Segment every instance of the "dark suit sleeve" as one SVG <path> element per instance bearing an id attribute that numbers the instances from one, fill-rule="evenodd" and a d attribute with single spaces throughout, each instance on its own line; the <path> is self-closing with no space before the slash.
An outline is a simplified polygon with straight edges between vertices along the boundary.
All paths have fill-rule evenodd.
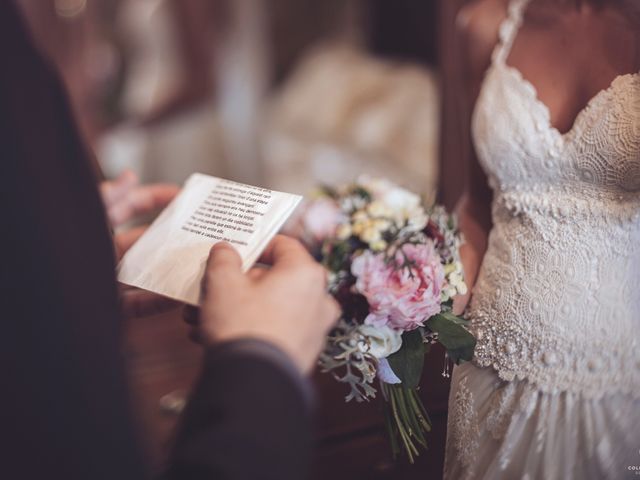
<path id="1" fill-rule="evenodd" d="M 212 478 L 230 480 L 301 480 L 307 477 L 310 446 L 309 399 L 299 375 L 285 365 L 291 362 L 281 353 L 282 361 L 264 350 L 275 348 L 244 341 L 222 345 L 209 350 L 206 355 L 203 371 L 192 398 L 185 410 L 167 479 L 203 480 Z"/>
<path id="2" fill-rule="evenodd" d="M 0 1 L 0 243 L 0 380 L 0 477 L 4 479 L 137 480 L 149 477 L 138 444 L 129 402 L 115 274 L 114 254 L 106 219 L 87 152 L 79 136 L 61 82 L 33 46 L 12 1 Z M 201 377 L 185 415 L 184 426 L 178 438 L 171 475 L 173 479 L 301 479 L 308 452 L 308 427 L 303 394 L 284 367 L 257 354 L 221 347 L 208 353 Z"/>
<path id="3" fill-rule="evenodd" d="M 33 46 L 22 21 L 11 0 L 0 3 L 0 222 L 0 378 L 2 382 L 0 401 L 0 477 L 4 479 L 137 480 L 145 477 L 144 461 L 138 448 L 130 410 L 124 359 L 122 353 L 122 333 L 114 271 L 114 253 L 104 210 L 97 190 L 95 173 L 89 161 L 88 152 L 79 136 L 64 90 L 56 74 Z"/>

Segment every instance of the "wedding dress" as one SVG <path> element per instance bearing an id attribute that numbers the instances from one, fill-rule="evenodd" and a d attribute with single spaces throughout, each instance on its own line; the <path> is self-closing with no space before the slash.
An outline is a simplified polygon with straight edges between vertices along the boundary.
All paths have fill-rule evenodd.
<path id="1" fill-rule="evenodd" d="M 608 89 L 600 91 L 578 115 L 571 130 L 564 135 L 551 125 L 548 108 L 539 100 L 535 88 L 505 61 L 522 20 L 527 0 L 511 1 L 472 118 L 472 134 L 477 153 L 494 193 L 492 212 L 494 225 L 469 310 L 472 328 L 478 340 L 474 361 L 455 368 L 453 373 L 445 467 L 445 479 L 565 479 L 640 478 L 640 464 L 640 73 L 617 76 Z"/>

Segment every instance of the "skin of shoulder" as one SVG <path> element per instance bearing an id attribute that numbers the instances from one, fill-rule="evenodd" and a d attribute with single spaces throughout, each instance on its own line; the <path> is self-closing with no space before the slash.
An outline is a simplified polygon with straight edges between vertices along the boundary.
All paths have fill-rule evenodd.
<path id="1" fill-rule="evenodd" d="M 462 56 L 467 68 L 467 72 L 477 79 L 482 76 L 490 64 L 491 54 L 498 41 L 498 30 L 507 13 L 508 0 L 474 0 L 461 9 L 456 19 L 456 29 L 459 36 Z"/>

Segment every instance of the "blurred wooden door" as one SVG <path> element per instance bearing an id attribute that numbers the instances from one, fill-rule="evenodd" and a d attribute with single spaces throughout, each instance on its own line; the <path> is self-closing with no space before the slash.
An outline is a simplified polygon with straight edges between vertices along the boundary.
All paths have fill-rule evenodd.
<path id="1" fill-rule="evenodd" d="M 442 94 L 441 105 L 441 140 L 440 147 L 441 155 L 440 182 L 440 200 L 449 208 L 453 208 L 463 190 L 467 175 L 467 169 L 466 160 L 470 143 L 469 127 L 464 125 L 459 113 L 458 102 L 461 61 L 458 53 L 460 50 L 459 37 L 456 33 L 455 20 L 460 8 L 470 0 L 439 0 L 440 5 L 439 18 L 439 65 L 441 77 L 441 90 Z"/>

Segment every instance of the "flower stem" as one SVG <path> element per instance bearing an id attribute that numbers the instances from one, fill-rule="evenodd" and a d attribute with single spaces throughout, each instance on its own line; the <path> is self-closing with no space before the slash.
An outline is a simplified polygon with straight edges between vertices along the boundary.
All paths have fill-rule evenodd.
<path id="1" fill-rule="evenodd" d="M 410 463 L 414 464 L 414 459 L 419 455 L 418 444 L 426 450 L 427 444 L 424 434 L 431 430 L 431 423 L 424 408 L 415 388 L 407 389 L 401 385 L 397 385 L 381 383 L 385 405 L 385 422 L 389 435 L 394 460 L 401 449 L 398 440 L 398 436 Z"/>

